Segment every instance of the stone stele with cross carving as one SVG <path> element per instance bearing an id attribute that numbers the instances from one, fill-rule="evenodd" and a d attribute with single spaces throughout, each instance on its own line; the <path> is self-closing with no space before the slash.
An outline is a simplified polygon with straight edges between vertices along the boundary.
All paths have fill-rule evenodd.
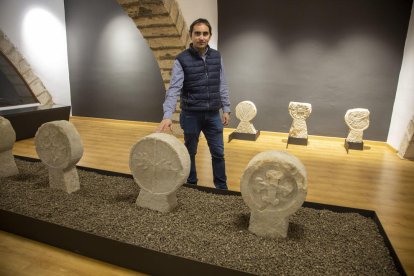
<path id="1" fill-rule="evenodd" d="M 257 154 L 249 163 L 241 179 L 241 183 L 240 187 L 243 199 L 251 211 L 249 227 L 249 231 L 259 236 L 274 238 L 286 238 L 289 224 L 289 217 L 301 207 L 305 199 L 307 192 L 307 179 L 305 167 L 295 156 L 283 151 L 268 151 Z"/>

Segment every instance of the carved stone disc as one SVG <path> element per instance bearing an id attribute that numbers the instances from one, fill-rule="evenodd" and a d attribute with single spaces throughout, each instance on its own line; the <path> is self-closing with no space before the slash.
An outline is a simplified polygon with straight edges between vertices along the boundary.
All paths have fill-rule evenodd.
<path id="1" fill-rule="evenodd" d="M 289 105 L 289 112 L 292 118 L 297 119 L 307 119 L 310 115 L 312 111 L 312 107 L 310 103 L 292 102 L 290 102 Z"/>
<path id="2" fill-rule="evenodd" d="M 305 199 L 307 191 L 307 183 L 306 172 L 304 166 L 296 157 L 286 152 L 280 151 L 267 151 L 258 154 L 250 161 L 241 179 L 241 191 L 243 199 L 251 210 L 255 210 L 261 212 L 274 212 L 287 216 L 294 213 L 303 203 Z"/>
<path id="3" fill-rule="evenodd" d="M 171 135 L 163 133 L 154 133 L 138 141 L 131 150 L 130 155 L 130 168 L 135 180 L 141 188 L 156 194 L 167 194 L 172 192 L 179 188 L 188 178 L 190 170 L 190 158 L 186 147 L 178 139 Z"/>
<path id="4" fill-rule="evenodd" d="M 244 102 L 240 102 L 236 107 L 236 116 L 239 120 L 244 121 L 250 121 L 256 116 L 257 112 L 257 111 L 256 107 L 253 102 L 249 101 L 242 101 Z"/>
<path id="5" fill-rule="evenodd" d="M 53 168 L 58 168 L 63 169 L 75 164 L 79 161 L 83 154 L 83 145 L 79 134 L 74 126 L 70 122 L 61 120 L 63 121 L 54 121 L 43 124 L 38 130 L 35 136 L 35 140 L 36 150 L 41 160 L 47 165 Z"/>
<path id="6" fill-rule="evenodd" d="M 349 127 L 350 129 L 355 130 L 361 131 L 366 130 L 369 126 L 369 117 L 370 113 L 368 109 L 360 108 L 355 108 L 353 109 L 348 109 L 346 113 L 344 118 L 346 123 Z"/>

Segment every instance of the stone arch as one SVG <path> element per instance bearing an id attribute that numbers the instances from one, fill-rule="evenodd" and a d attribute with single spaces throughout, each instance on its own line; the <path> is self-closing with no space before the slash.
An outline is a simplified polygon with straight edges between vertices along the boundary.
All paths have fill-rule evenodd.
<path id="1" fill-rule="evenodd" d="M 177 2 L 174 0 L 117 0 L 118 2 L 132 19 L 148 44 L 155 57 L 160 69 L 165 88 L 168 88 L 171 75 L 171 70 L 175 57 L 188 46 L 190 39 L 187 26 Z"/>
<path id="2" fill-rule="evenodd" d="M 190 40 L 187 26 L 178 4 L 175 0 L 116 0 L 134 22 L 148 44 L 154 55 L 158 64 L 163 81 L 165 89 L 168 89 L 171 77 L 171 71 L 176 56 L 188 47 Z M 173 133 L 179 135 L 183 134 L 179 124 L 179 106 L 177 105 L 176 111 L 173 115 Z"/>
<path id="3" fill-rule="evenodd" d="M 0 29 L 0 51 L 8 60 L 14 67 L 21 78 L 26 84 L 29 89 L 34 95 L 40 104 L 45 105 L 53 104 L 53 101 L 51 95 L 42 82 L 35 74 L 28 63 L 23 56 L 4 33 Z"/>

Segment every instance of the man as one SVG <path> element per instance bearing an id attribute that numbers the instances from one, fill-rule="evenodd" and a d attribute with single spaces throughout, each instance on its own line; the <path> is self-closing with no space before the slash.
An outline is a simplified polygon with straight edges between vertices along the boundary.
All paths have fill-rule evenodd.
<path id="1" fill-rule="evenodd" d="M 228 125 L 230 118 L 230 104 L 227 83 L 225 79 L 220 53 L 208 46 L 212 33 L 210 23 L 205 19 L 199 18 L 192 23 L 189 30 L 192 43 L 189 48 L 178 55 L 173 66 L 170 84 L 163 107 L 164 111 L 164 116 L 157 130 L 159 132 L 164 131 L 171 127 L 172 123 L 171 117 L 175 109 L 178 96 L 181 95 L 181 105 L 180 124 L 184 132 L 184 138 L 191 160 L 191 168 L 187 183 L 192 184 L 197 184 L 197 175 L 195 163 L 195 158 L 201 130 L 204 133 L 211 153 L 215 188 L 227 189 L 227 180 L 225 169 L 223 134 L 223 125 Z M 221 119 L 220 112 L 221 107 L 224 111 Z"/>

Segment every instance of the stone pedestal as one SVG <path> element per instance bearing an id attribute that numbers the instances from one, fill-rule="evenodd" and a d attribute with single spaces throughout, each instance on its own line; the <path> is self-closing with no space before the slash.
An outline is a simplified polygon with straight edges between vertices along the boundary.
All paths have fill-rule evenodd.
<path id="1" fill-rule="evenodd" d="M 307 146 L 308 144 L 308 138 L 299 138 L 288 136 L 287 145 L 286 143 L 286 147 L 287 149 L 289 144 L 303 145 Z"/>
<path id="2" fill-rule="evenodd" d="M 6 177 L 18 174 L 19 172 L 14 159 L 12 152 L 13 147 L 16 140 L 16 134 L 9 120 L 0 116 L 0 177 Z"/>
<path id="3" fill-rule="evenodd" d="M 289 222 L 289 217 L 283 217 L 277 216 L 272 212 L 268 212 L 264 211 L 262 212 L 255 210 L 251 210 L 249 225 L 249 231 L 259 236 L 275 238 L 286 238 L 288 230 Z"/>
<path id="4" fill-rule="evenodd" d="M 49 169 L 49 184 L 51 188 L 63 190 L 68 193 L 74 192 L 80 189 L 79 179 L 76 168 L 76 164 L 81 158 L 83 154 L 83 145 L 79 134 L 73 124 L 67 121 L 54 121 L 42 125 L 38 130 L 35 137 L 36 150 L 41 160 Z"/>
<path id="5" fill-rule="evenodd" d="M 345 117 L 345 121 L 349 128 L 349 133 L 345 141 L 345 147 L 348 153 L 348 149 L 363 150 L 363 131 L 369 127 L 369 115 L 370 113 L 368 109 L 360 108 L 356 108 L 354 109 L 350 109 L 346 112 Z"/>
<path id="6" fill-rule="evenodd" d="M 249 231 L 259 236 L 275 238 L 287 238 L 289 217 L 300 208 L 304 201 L 307 193 L 307 179 L 305 167 L 296 157 L 286 152 L 280 151 L 267 151 L 258 154 L 249 162 L 242 176 L 240 187 L 243 199 L 251 210 L 251 214 L 249 226 Z"/>
<path id="7" fill-rule="evenodd" d="M 258 131 L 254 134 L 248 133 L 232 132 L 229 136 L 228 138 L 228 142 L 229 142 L 234 139 L 242 140 L 255 141 L 257 140 L 260 135 L 260 131 Z"/>
<path id="8" fill-rule="evenodd" d="M 178 204 L 176 193 L 176 191 L 173 192 L 168 194 L 159 194 L 150 192 L 143 189 L 141 189 L 137 199 L 136 204 L 141 207 L 150 209 L 162 212 L 168 212 L 174 209 L 175 209 Z"/>
<path id="9" fill-rule="evenodd" d="M 287 144 L 287 148 L 289 144 L 308 145 L 308 136 L 306 120 L 310 115 L 312 111 L 312 107 L 310 103 L 293 102 L 289 102 L 289 113 L 293 119 L 288 138 Z"/>
<path id="10" fill-rule="evenodd" d="M 80 189 L 79 177 L 75 166 L 71 166 L 71 167 L 64 169 L 58 169 L 50 167 L 49 168 L 49 182 L 50 188 L 55 189 L 63 190 L 67 192 L 67 193 L 71 193 L 76 191 Z"/>
<path id="11" fill-rule="evenodd" d="M 171 131 L 174 136 L 178 137 L 182 137 L 184 136 L 184 132 L 180 125 L 180 112 L 179 105 L 178 103 L 176 111 L 173 113 L 172 120 Z"/>
<path id="12" fill-rule="evenodd" d="M 176 190 L 184 184 L 188 177 L 190 172 L 190 157 L 186 148 L 178 139 L 171 135 L 163 133 L 153 133 L 138 141 L 131 149 L 129 166 L 135 181 L 141 188 L 139 195 L 136 202 L 138 206 L 162 212 L 168 212 L 174 209 L 177 205 Z"/>
<path id="13" fill-rule="evenodd" d="M 347 151 L 347 153 L 350 149 L 357 150 L 363 150 L 364 143 L 362 142 L 348 142 L 345 138 L 345 141 L 344 146 Z"/>
<path id="14" fill-rule="evenodd" d="M 253 102 L 249 101 L 244 101 L 239 103 L 236 107 L 236 116 L 240 121 L 235 131 L 229 135 L 228 143 L 233 139 L 238 139 L 245 140 L 256 141 L 260 134 L 260 131 L 256 130 L 252 123 L 250 121 L 257 115 L 257 111 L 256 107 Z"/>
<path id="15" fill-rule="evenodd" d="M 7 177 L 11 176 L 16 175 L 20 172 L 19 171 L 16 165 L 13 154 L 11 149 L 9 150 L 0 152 L 0 177 Z"/>

